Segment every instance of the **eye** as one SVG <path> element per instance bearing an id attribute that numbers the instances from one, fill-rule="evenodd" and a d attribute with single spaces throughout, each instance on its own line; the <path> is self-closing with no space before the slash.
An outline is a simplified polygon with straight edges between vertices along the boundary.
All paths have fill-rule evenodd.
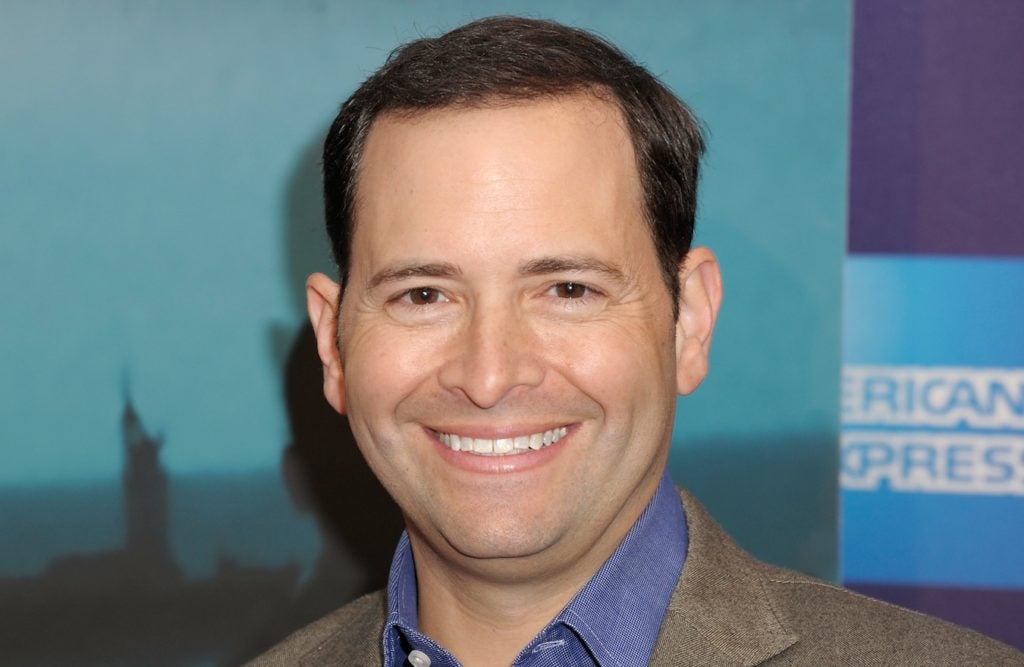
<path id="1" fill-rule="evenodd" d="M 565 299 L 575 299 L 582 298 L 594 290 L 583 284 L 571 282 L 563 282 L 553 286 L 554 293 L 557 297 Z"/>
<path id="2" fill-rule="evenodd" d="M 411 304 L 419 306 L 428 305 L 448 300 L 438 289 L 427 287 L 418 287 L 408 291 L 403 295 Z"/>

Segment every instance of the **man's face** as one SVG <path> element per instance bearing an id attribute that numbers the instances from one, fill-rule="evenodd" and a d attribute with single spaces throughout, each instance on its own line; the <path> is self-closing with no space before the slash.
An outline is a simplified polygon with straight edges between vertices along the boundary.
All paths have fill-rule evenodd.
<path id="1" fill-rule="evenodd" d="M 677 362 L 672 305 L 643 214 L 641 190 L 632 146 L 619 111 L 608 103 L 582 96 L 478 109 L 447 109 L 410 117 L 383 117 L 372 128 L 362 161 L 349 278 L 339 316 L 343 399 L 355 437 L 368 463 L 404 511 L 419 559 L 423 547 L 446 559 L 467 562 L 573 562 L 613 533 L 617 544 L 656 488 L 669 446 L 677 385 Z"/>

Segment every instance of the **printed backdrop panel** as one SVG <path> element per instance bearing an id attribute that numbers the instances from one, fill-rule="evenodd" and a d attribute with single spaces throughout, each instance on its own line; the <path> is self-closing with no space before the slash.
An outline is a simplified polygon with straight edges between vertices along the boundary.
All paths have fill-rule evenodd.
<path id="1" fill-rule="evenodd" d="M 1006 1 L 888 3 L 862 0 L 855 4 L 849 251 L 845 279 L 841 454 L 841 567 L 844 583 L 863 592 L 962 623 L 1024 649 L 1024 389 L 1024 197 L 1017 181 L 1024 164 L 1024 89 L 1019 84 L 1024 62 L 1024 4 Z"/>

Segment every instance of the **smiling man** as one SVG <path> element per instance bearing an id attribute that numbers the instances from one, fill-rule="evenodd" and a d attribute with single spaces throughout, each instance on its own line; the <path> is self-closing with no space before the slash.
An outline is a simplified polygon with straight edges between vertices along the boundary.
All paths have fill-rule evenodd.
<path id="1" fill-rule="evenodd" d="M 671 299 L 643 213 L 642 193 L 628 132 L 615 105 L 589 94 L 573 94 L 518 103 L 447 109 L 377 120 L 362 153 L 349 273 L 337 318 L 342 352 L 336 352 L 334 307 L 341 288 L 321 275 L 308 283 L 331 404 L 345 413 L 370 465 L 405 513 L 417 575 L 421 629 L 470 663 L 488 664 L 495 656 L 507 664 L 577 592 L 616 548 L 654 494 L 665 469 L 677 382 L 691 390 L 702 374 L 719 292 L 717 272 L 709 252 L 692 253 L 682 281 L 691 295 L 677 329 Z M 464 629 L 474 640 L 463 646 Z"/>
<path id="2" fill-rule="evenodd" d="M 548 22 L 496 17 L 402 47 L 345 103 L 325 142 L 324 169 L 327 222 L 341 281 L 317 273 L 308 282 L 309 309 L 323 366 L 325 397 L 348 420 L 367 463 L 401 508 L 407 527 L 393 560 L 388 590 L 362 598 L 299 633 L 255 662 L 261 665 L 532 665 L 835 664 L 881 664 L 897 655 L 927 662 L 951 653 L 1013 659 L 1011 650 L 975 635 L 755 561 L 732 544 L 692 498 L 675 490 L 666 472 L 677 395 L 693 392 L 704 378 L 723 289 L 713 253 L 691 247 L 702 141 L 697 122 L 685 105 L 619 50 L 590 34 Z"/>

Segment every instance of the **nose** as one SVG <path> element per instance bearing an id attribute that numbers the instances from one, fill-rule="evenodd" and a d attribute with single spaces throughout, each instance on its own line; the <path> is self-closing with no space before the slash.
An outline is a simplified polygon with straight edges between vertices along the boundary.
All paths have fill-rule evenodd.
<path id="1" fill-rule="evenodd" d="M 439 382 L 447 390 L 460 392 L 480 409 L 493 408 L 509 395 L 519 390 L 539 385 L 544 376 L 539 344 L 521 315 L 511 306 L 480 307 L 475 308 L 452 343 L 452 355 L 440 371 Z"/>

